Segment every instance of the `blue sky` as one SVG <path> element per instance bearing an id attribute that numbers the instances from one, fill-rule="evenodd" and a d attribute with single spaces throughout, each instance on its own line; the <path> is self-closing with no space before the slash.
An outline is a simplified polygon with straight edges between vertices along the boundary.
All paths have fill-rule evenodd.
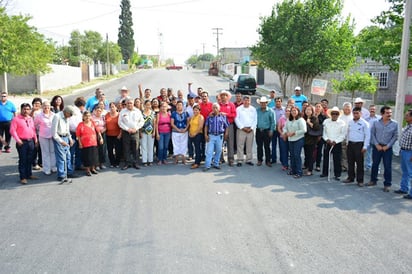
<path id="1" fill-rule="evenodd" d="M 161 0 L 141 1 L 131 0 L 136 44 L 141 54 L 162 54 L 164 58 L 174 58 L 177 63 L 182 63 L 193 54 L 211 53 L 216 55 L 216 37 L 213 28 L 222 28 L 218 47 L 240 47 L 254 45 L 258 39 L 257 30 L 260 22 L 259 17 L 269 15 L 274 4 L 279 1 L 269 0 L 249 1 L 245 2 L 237 0 Z M 7 12 L 15 14 L 20 13 L 34 17 L 29 23 L 37 28 L 40 32 L 62 44 L 67 43 L 72 30 L 91 30 L 100 32 L 104 38 L 107 32 L 110 41 L 117 41 L 117 34 L 119 25 L 120 1 L 106 0 L 12 0 Z M 370 24 L 370 19 L 387 9 L 388 5 L 385 0 L 344 0 L 344 15 L 351 14 L 356 23 L 357 31 Z"/>

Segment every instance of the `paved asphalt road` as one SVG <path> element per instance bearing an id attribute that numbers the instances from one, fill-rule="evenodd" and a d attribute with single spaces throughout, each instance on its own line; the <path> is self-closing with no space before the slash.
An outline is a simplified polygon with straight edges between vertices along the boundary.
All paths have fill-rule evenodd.
<path id="1" fill-rule="evenodd" d="M 41 179 L 23 186 L 18 183 L 17 156 L 13 148 L 12 154 L 0 154 L 0 273 L 412 273 L 412 233 L 412 203 L 393 193 L 382 193 L 382 180 L 377 187 L 363 188 L 334 181 L 330 182 L 316 175 L 296 180 L 282 172 L 280 164 L 273 167 L 231 167 L 224 165 L 221 170 L 193 171 L 188 166 L 178 165 L 155 166 L 129 170 L 108 169 L 95 176 L 75 179 L 71 185 L 59 185 L 53 176 L 46 176 L 36 172 Z M 188 81 L 212 91 L 228 87 L 225 80 L 209 76 L 199 71 L 162 71 L 140 72 L 121 80 L 113 81 L 102 86 L 110 99 L 114 98 L 118 89 L 125 85 L 135 90 L 139 82 L 153 90 L 155 95 L 162 86 L 185 89 Z M 394 190 L 399 185 L 399 159 L 394 158 Z M 75 96 L 94 93 L 91 89 Z M 74 96 L 65 99 L 72 100 Z"/>

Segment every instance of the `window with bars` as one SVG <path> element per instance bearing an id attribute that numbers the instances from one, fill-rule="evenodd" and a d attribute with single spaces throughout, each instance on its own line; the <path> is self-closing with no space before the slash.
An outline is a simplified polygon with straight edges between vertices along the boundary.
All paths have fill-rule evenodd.
<path id="1" fill-rule="evenodd" d="M 369 74 L 374 77 L 379 81 L 378 83 L 378 87 L 381 88 L 388 88 L 388 72 L 373 72 Z"/>

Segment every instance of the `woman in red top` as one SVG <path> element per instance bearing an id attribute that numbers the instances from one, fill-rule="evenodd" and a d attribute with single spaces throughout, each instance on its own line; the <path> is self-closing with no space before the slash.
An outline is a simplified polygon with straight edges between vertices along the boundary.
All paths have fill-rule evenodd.
<path id="1" fill-rule="evenodd" d="M 118 124 L 118 116 L 119 114 L 117 110 L 116 105 L 113 101 L 109 105 L 109 112 L 105 115 L 106 127 L 106 140 L 108 156 L 110 163 L 111 168 L 115 167 L 116 168 L 118 167 L 121 159 L 121 155 L 123 155 L 121 147 L 121 142 L 122 132 Z"/>
<path id="2" fill-rule="evenodd" d="M 101 135 L 97 130 L 91 118 L 91 113 L 86 110 L 83 114 L 83 121 L 78 124 L 76 131 L 76 135 L 78 142 L 79 147 L 81 151 L 82 162 L 86 169 L 86 175 L 91 177 L 91 173 L 98 174 L 95 168 L 98 163 L 98 156 L 97 141 L 99 136 L 100 143 L 104 142 Z"/>

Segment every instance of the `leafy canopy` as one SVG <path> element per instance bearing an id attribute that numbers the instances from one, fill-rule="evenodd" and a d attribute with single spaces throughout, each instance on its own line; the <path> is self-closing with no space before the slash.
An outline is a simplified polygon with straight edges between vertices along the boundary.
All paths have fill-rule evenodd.
<path id="1" fill-rule="evenodd" d="M 340 81 L 334 79 L 332 80 L 333 90 L 338 93 L 342 92 L 347 91 L 351 92 L 352 96 L 352 101 L 354 97 L 355 91 L 359 91 L 374 94 L 377 89 L 378 80 L 374 77 L 367 73 L 361 73 L 357 71 L 352 73 L 347 72 L 344 76 L 344 79 Z"/>
<path id="2" fill-rule="evenodd" d="M 345 70 L 355 62 L 355 52 L 353 46 L 354 39 L 353 28 L 350 17 L 342 20 L 340 16 L 342 9 L 342 0 L 309 0 L 305 1 L 291 0 L 286 0 L 273 6 L 271 17 L 262 17 L 259 30 L 260 39 L 256 45 L 251 48 L 254 57 L 260 61 L 263 66 L 284 75 L 296 74 L 302 83 L 306 83 L 321 73 L 334 71 Z"/>
<path id="3" fill-rule="evenodd" d="M 45 40 L 44 36 L 37 32 L 37 30 L 33 27 L 28 25 L 28 21 L 32 18 L 19 15 L 15 16 L 11 16 L 7 15 L 4 8 L 0 8 L 0 73 L 11 73 L 17 75 L 23 75 L 33 73 L 37 73 L 46 72 L 50 70 L 47 64 L 52 62 L 54 51 L 55 51 L 53 43 Z"/>
<path id="4" fill-rule="evenodd" d="M 388 11 L 383 11 L 379 16 L 375 17 L 372 21 L 375 25 L 364 28 L 359 34 L 357 38 L 357 49 L 359 55 L 365 58 L 370 58 L 389 66 L 392 70 L 397 71 L 399 70 L 400 56 L 404 16 L 404 0 L 388 0 L 391 5 Z M 412 67 L 412 40 L 409 49 L 409 63 Z"/>

